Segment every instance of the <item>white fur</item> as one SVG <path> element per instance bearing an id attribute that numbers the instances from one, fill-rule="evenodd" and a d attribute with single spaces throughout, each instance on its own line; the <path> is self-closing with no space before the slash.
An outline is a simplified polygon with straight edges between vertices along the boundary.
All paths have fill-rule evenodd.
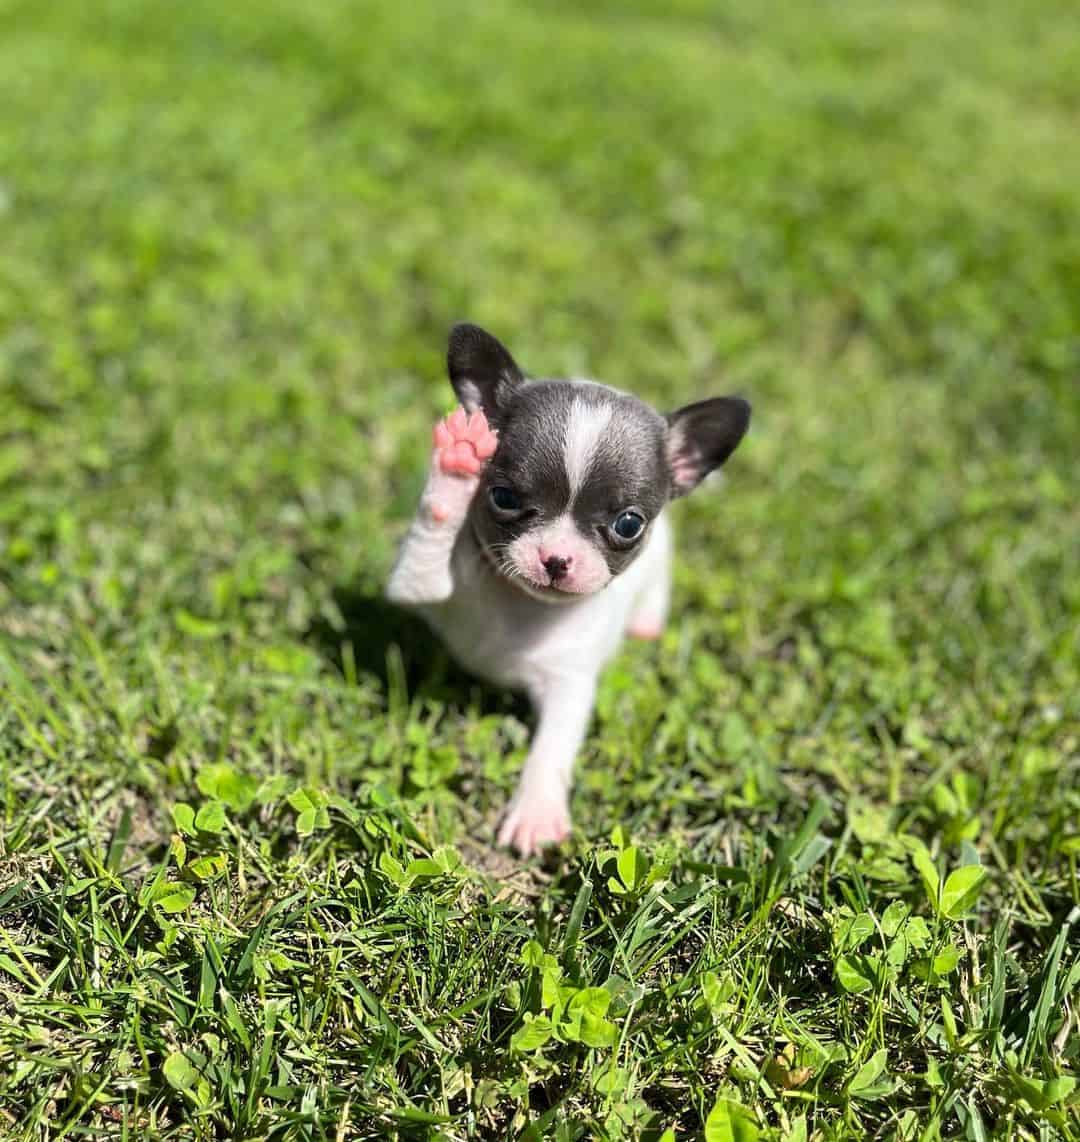
<path id="1" fill-rule="evenodd" d="M 653 522 L 637 560 L 602 589 L 590 594 L 563 594 L 561 607 L 528 593 L 494 568 L 464 523 L 475 481 L 441 473 L 435 464 L 420 509 L 398 556 L 387 593 L 392 600 L 418 607 L 464 667 L 495 683 L 527 692 L 538 714 L 537 728 L 515 793 L 503 821 L 498 840 L 528 855 L 546 843 L 563 840 L 570 828 L 569 795 L 573 766 L 587 730 L 600 671 L 617 650 L 627 629 L 657 634 L 666 615 L 670 573 L 670 530 L 664 513 Z M 434 500 L 454 508 L 440 523 L 432 520 L 429 505 Z"/>
<path id="2" fill-rule="evenodd" d="M 401 605 L 421 605 L 449 598 L 454 589 L 450 566 L 450 553 L 479 482 L 479 477 L 445 473 L 440 468 L 437 448 L 432 457 L 429 474 L 418 510 L 400 550 L 389 579 L 386 591 L 388 599 Z"/>
<path id="3" fill-rule="evenodd" d="M 586 481 L 597 445 L 611 424 L 612 409 L 609 403 L 592 403 L 576 396 L 571 406 L 563 444 L 563 450 L 566 472 L 569 480 L 571 505 Z"/>
<path id="4" fill-rule="evenodd" d="M 540 528 L 526 531 L 509 545 L 507 555 L 516 572 L 521 575 L 534 587 L 551 588 L 569 594 L 589 594 L 605 587 L 611 577 L 606 561 L 593 543 L 583 536 L 569 512 Z M 564 577 L 552 583 L 544 563 L 553 555 L 570 561 Z"/>
<path id="5" fill-rule="evenodd" d="M 655 590 L 666 584 L 669 573 L 669 524 L 663 512 L 653 523 L 641 554 L 623 573 L 613 578 L 605 589 L 558 606 L 529 595 L 505 577 L 498 574 L 467 531 L 457 536 L 450 561 L 454 590 L 449 598 L 423 610 L 456 657 L 471 671 L 498 684 L 525 691 L 536 700 L 559 689 L 559 682 L 594 678 L 619 647 L 626 627 Z"/>

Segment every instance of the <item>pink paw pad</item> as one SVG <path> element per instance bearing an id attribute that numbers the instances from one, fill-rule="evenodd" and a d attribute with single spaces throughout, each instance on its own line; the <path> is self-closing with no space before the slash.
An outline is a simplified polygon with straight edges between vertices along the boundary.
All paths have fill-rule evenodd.
<path id="1" fill-rule="evenodd" d="M 647 641 L 653 641 L 659 639 L 663 633 L 663 622 L 649 618 L 641 618 L 631 622 L 627 629 L 628 635 L 632 638 Z"/>
<path id="2" fill-rule="evenodd" d="M 464 475 L 478 475 L 486 461 L 494 454 L 497 444 L 497 435 L 489 426 L 483 412 L 478 410 L 469 415 L 460 407 L 434 427 L 434 442 L 439 455 L 439 464 L 442 471 L 449 474 Z"/>

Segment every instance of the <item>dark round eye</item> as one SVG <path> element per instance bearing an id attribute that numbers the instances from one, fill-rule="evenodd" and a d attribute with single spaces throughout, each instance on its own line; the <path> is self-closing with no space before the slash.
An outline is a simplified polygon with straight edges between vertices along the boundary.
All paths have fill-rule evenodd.
<path id="1" fill-rule="evenodd" d="M 523 505 L 517 494 L 510 487 L 497 485 L 490 489 L 490 499 L 495 508 L 503 512 L 516 512 L 521 510 Z"/>
<path id="2" fill-rule="evenodd" d="M 645 526 L 645 519 L 637 511 L 623 511 L 614 521 L 611 526 L 615 535 L 624 540 L 633 540 L 639 537 Z"/>

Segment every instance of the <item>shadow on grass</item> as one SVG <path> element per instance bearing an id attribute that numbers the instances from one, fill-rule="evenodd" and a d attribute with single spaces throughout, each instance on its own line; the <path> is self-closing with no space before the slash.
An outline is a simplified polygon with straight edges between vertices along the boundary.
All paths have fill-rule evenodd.
<path id="1" fill-rule="evenodd" d="M 323 618 L 310 626 L 305 639 L 339 670 L 348 675 L 347 661 L 350 657 L 358 675 L 373 676 L 388 693 L 403 682 L 408 696 L 434 700 L 452 706 L 473 705 L 480 714 L 506 713 L 529 719 L 529 706 L 523 696 L 488 685 L 459 667 L 427 624 L 418 616 L 392 604 L 379 594 L 347 586 L 336 587 L 332 595 L 346 625 L 340 630 Z"/>

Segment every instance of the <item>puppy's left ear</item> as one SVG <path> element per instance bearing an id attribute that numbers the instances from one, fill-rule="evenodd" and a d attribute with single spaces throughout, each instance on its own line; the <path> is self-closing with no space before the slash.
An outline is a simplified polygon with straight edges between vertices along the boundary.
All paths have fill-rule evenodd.
<path id="1" fill-rule="evenodd" d="M 478 326 L 461 322 L 450 331 L 447 358 L 448 372 L 453 387 L 463 406 L 470 413 L 481 408 L 490 422 L 498 423 L 500 406 L 504 404 L 511 391 L 526 380 L 524 375 L 509 352 L 497 338 Z"/>
<path id="2" fill-rule="evenodd" d="M 736 397 L 721 397 L 698 402 L 684 407 L 668 415 L 667 455 L 673 496 L 687 495 L 713 470 L 723 464 L 738 445 L 748 428 L 752 408 L 747 401 Z"/>

